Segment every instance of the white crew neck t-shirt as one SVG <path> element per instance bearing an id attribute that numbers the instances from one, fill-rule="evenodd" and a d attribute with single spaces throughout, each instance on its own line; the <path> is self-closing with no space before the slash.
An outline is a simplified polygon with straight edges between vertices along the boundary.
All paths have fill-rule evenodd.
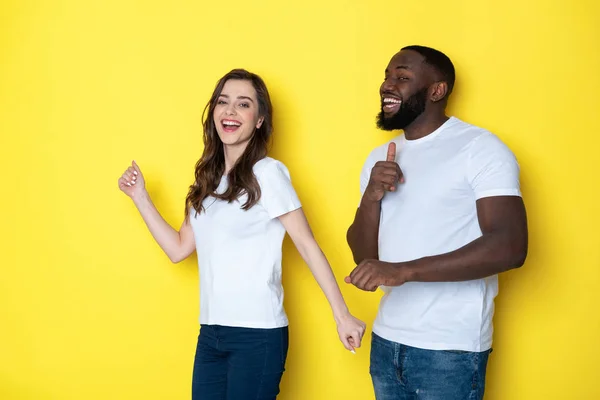
<path id="1" fill-rule="evenodd" d="M 200 274 L 200 324 L 255 328 L 277 328 L 287 326 L 288 320 L 283 307 L 282 268 L 282 242 L 285 235 L 285 229 L 277 217 L 300 208 L 301 204 L 291 183 L 288 170 L 281 162 L 267 157 L 254 164 L 253 170 L 261 189 L 261 197 L 258 203 L 246 211 L 241 208 L 246 200 L 246 195 L 231 203 L 211 197 L 204 200 L 205 211 L 199 214 L 193 209 L 190 213 L 190 220 L 194 234 Z M 223 193 L 228 186 L 226 175 L 221 181 L 217 193 Z"/>
<path id="2" fill-rule="evenodd" d="M 398 185 L 397 192 L 386 192 L 381 204 L 379 236 L 379 257 L 381 261 L 402 262 L 450 252 L 466 245 L 482 235 L 477 217 L 476 200 L 491 196 L 520 196 L 519 167 L 514 155 L 496 136 L 485 130 L 452 117 L 433 133 L 418 140 L 407 140 L 403 135 L 394 139 L 397 149 L 396 159 L 405 176 L 405 183 Z M 372 332 L 386 339 L 414 347 L 436 350 L 486 351 L 492 346 L 494 299 L 498 291 L 497 274 L 483 279 L 459 282 L 410 282 L 398 287 L 382 287 L 384 293 Z M 388 142 L 374 150 L 367 159 L 361 175 L 361 194 L 366 190 L 372 168 L 376 162 L 386 160 Z"/>

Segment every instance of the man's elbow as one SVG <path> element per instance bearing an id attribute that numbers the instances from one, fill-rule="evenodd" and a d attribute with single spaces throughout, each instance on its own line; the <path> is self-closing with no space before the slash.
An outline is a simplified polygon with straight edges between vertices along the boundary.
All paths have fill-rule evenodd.
<path id="1" fill-rule="evenodd" d="M 524 251 L 520 253 L 515 257 L 514 268 L 518 268 L 522 267 L 525 263 L 527 256 L 527 251 Z"/>
<path id="2" fill-rule="evenodd" d="M 347 231 L 346 238 L 347 242 L 352 253 L 353 259 L 356 265 L 367 259 L 379 259 L 377 248 L 377 241 L 374 245 L 370 246 L 364 243 L 364 238 L 358 237 L 357 238 L 358 234 L 353 230 L 354 224 L 349 227 Z"/>
<path id="3" fill-rule="evenodd" d="M 526 244 L 519 246 L 512 250 L 509 264 L 511 269 L 514 268 L 518 268 L 522 267 L 525 263 L 527 256 L 528 251 L 527 248 L 527 244 Z"/>
<path id="4" fill-rule="evenodd" d="M 353 225 L 352 225 L 347 229 L 346 238 L 347 243 L 351 248 L 352 246 L 352 231 Z"/>
<path id="5" fill-rule="evenodd" d="M 346 235 L 346 240 L 349 247 L 351 251 L 353 258 L 354 262 L 358 264 L 360 262 L 356 260 L 358 258 L 353 245 L 352 234 L 352 224 L 348 229 Z"/>

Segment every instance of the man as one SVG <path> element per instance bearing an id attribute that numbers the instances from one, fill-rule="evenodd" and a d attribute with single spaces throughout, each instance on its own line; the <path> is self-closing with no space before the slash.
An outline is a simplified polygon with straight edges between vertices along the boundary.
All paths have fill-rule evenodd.
<path id="1" fill-rule="evenodd" d="M 364 165 L 360 181 L 362 198 L 347 238 L 357 266 L 345 280 L 362 290 L 373 291 L 382 286 L 384 293 L 373 329 L 370 371 L 377 400 L 425 399 L 460 400 L 483 398 L 487 360 L 491 351 L 494 299 L 498 291 L 497 274 L 524 264 L 527 252 L 527 227 L 525 207 L 520 194 L 519 167 L 513 154 L 496 136 L 485 130 L 446 115 L 445 109 L 455 81 L 454 66 L 448 57 L 439 51 L 424 46 L 408 46 L 392 57 L 385 72 L 385 80 L 380 88 L 381 110 L 376 125 L 384 130 L 402 129 L 405 134 L 372 151 Z"/>

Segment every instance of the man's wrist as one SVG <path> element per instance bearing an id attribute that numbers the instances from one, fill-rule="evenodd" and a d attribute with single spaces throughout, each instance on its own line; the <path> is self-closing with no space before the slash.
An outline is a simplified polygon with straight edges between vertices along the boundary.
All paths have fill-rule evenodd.
<path id="1" fill-rule="evenodd" d="M 361 200 L 361 206 L 371 207 L 376 206 L 380 204 L 380 200 L 375 200 L 371 198 L 368 192 L 368 189 L 367 189 L 364 194 Z"/>
<path id="2" fill-rule="evenodd" d="M 408 262 L 402 262 L 396 264 L 397 270 L 397 280 L 399 285 L 409 282 L 418 281 L 418 269 L 415 261 L 410 261 Z"/>

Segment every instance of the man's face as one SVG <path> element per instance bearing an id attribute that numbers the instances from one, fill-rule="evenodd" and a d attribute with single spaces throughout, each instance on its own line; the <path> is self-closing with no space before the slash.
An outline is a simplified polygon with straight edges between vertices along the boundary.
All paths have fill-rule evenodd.
<path id="1" fill-rule="evenodd" d="M 428 100 L 429 92 L 430 76 L 423 61 L 423 57 L 417 52 L 410 50 L 403 50 L 392 58 L 385 72 L 385 79 L 380 88 L 381 104 L 381 110 L 377 118 L 377 125 L 380 129 L 387 130 L 405 129 L 418 117 L 425 111 Z"/>

